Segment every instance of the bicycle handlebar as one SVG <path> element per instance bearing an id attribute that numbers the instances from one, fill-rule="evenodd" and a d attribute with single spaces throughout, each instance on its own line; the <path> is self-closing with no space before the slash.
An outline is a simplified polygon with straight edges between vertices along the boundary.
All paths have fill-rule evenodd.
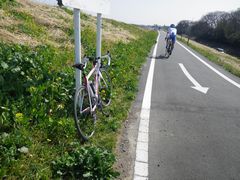
<path id="1" fill-rule="evenodd" d="M 81 63 L 77 64 L 74 64 L 72 67 L 76 68 L 82 71 L 86 68 L 87 64 L 90 59 L 91 58 L 89 58 L 85 56 L 84 57 Z"/>
<path id="2" fill-rule="evenodd" d="M 107 54 L 103 56 L 100 57 L 102 58 L 96 57 L 98 58 L 94 57 L 90 57 L 84 56 L 82 62 L 80 64 L 76 64 L 72 66 L 76 68 L 77 68 L 81 70 L 84 70 L 86 68 L 88 61 L 93 61 L 93 62 L 98 60 L 99 59 L 108 59 L 107 67 L 109 67 L 111 63 L 111 55 L 109 51 L 107 51 Z"/>
<path id="3" fill-rule="evenodd" d="M 108 59 L 107 67 L 108 66 L 110 66 L 111 62 L 111 55 L 109 51 L 106 52 L 108 53 L 100 58 L 103 59 Z"/>

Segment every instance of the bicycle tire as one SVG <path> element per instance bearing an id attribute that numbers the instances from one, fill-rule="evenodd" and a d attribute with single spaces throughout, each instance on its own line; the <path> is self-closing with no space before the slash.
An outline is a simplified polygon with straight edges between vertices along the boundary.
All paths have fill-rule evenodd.
<path id="1" fill-rule="evenodd" d="M 169 58 L 172 53 L 172 42 L 168 42 L 168 43 L 165 50 L 165 57 Z"/>
<path id="2" fill-rule="evenodd" d="M 102 77 L 100 75 L 99 80 L 100 78 L 99 83 L 99 93 L 101 98 L 101 102 L 104 107 L 105 107 L 109 106 L 111 102 L 112 92 L 112 86 L 111 79 L 107 71 L 108 70 L 106 70 L 102 68 L 101 70 L 100 68 L 100 70 Z"/>
<path id="3" fill-rule="evenodd" d="M 81 86 L 76 92 L 75 94 L 74 103 L 74 117 L 76 128 L 78 132 L 78 133 L 83 140 L 86 141 L 91 137 L 92 137 L 95 131 L 96 117 L 96 113 L 93 113 L 92 114 L 90 104 L 91 106 L 91 98 L 88 91 L 85 86 Z"/>
<path id="4" fill-rule="evenodd" d="M 168 49 L 166 47 L 165 52 L 165 57 L 168 58 L 169 56 Z"/>
<path id="5" fill-rule="evenodd" d="M 167 38 L 166 44 L 165 53 L 165 57 L 168 58 L 169 56 L 169 40 Z"/>

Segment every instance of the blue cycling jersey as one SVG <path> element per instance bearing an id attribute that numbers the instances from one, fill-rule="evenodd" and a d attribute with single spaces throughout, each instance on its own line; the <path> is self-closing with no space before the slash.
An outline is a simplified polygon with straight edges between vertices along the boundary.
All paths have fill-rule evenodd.
<path id="1" fill-rule="evenodd" d="M 176 35 L 173 33 L 171 33 L 169 37 L 172 41 L 174 44 L 176 41 Z"/>
<path id="2" fill-rule="evenodd" d="M 168 33 L 167 38 L 171 39 L 174 44 L 176 41 L 177 29 L 175 28 L 171 28 L 171 27 L 168 29 Z"/>

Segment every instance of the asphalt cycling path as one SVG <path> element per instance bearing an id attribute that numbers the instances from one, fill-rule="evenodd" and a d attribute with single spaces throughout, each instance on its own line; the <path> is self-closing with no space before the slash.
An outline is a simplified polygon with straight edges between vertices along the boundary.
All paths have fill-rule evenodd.
<path id="1" fill-rule="evenodd" d="M 152 83 L 151 105 L 149 119 L 148 140 L 148 153 L 146 158 L 147 166 L 140 167 L 139 174 L 141 174 L 141 168 L 148 167 L 146 174 L 140 175 L 134 179 L 171 180 L 214 180 L 240 179 L 240 87 L 235 86 L 240 84 L 240 79 L 227 72 L 220 67 L 210 62 L 200 55 L 192 50 L 191 51 L 219 73 L 234 81 L 235 85 L 225 79 L 196 58 L 178 43 L 175 44 L 174 52 L 168 59 L 164 58 L 165 47 L 164 32 L 161 31 L 156 53 L 154 71 Z M 193 88 L 195 82 L 198 86 L 205 87 L 207 92 L 201 92 Z M 135 173 L 137 167 L 135 163 Z"/>

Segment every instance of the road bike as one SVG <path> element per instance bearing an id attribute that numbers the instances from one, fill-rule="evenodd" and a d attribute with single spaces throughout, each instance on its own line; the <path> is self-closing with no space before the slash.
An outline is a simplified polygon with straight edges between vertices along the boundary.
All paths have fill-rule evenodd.
<path id="1" fill-rule="evenodd" d="M 76 91 L 74 101 L 74 118 L 76 127 L 79 135 L 85 141 L 92 137 L 95 131 L 95 126 L 97 118 L 97 108 L 105 115 L 109 114 L 105 111 L 105 107 L 109 106 L 111 102 L 112 88 L 111 80 L 109 75 L 107 69 L 110 65 L 111 61 L 111 56 L 109 52 L 105 55 L 100 58 L 90 57 L 84 57 L 82 63 L 73 65 L 76 68 L 82 71 L 82 85 Z M 91 61 L 93 65 L 89 73 L 86 75 L 85 70 L 89 61 Z M 102 60 L 106 59 L 108 61 L 106 65 L 103 65 Z"/>
<path id="2" fill-rule="evenodd" d="M 173 43 L 172 39 L 168 38 L 167 37 L 166 42 L 165 56 L 166 57 L 168 58 L 172 53 L 173 49 Z"/>

